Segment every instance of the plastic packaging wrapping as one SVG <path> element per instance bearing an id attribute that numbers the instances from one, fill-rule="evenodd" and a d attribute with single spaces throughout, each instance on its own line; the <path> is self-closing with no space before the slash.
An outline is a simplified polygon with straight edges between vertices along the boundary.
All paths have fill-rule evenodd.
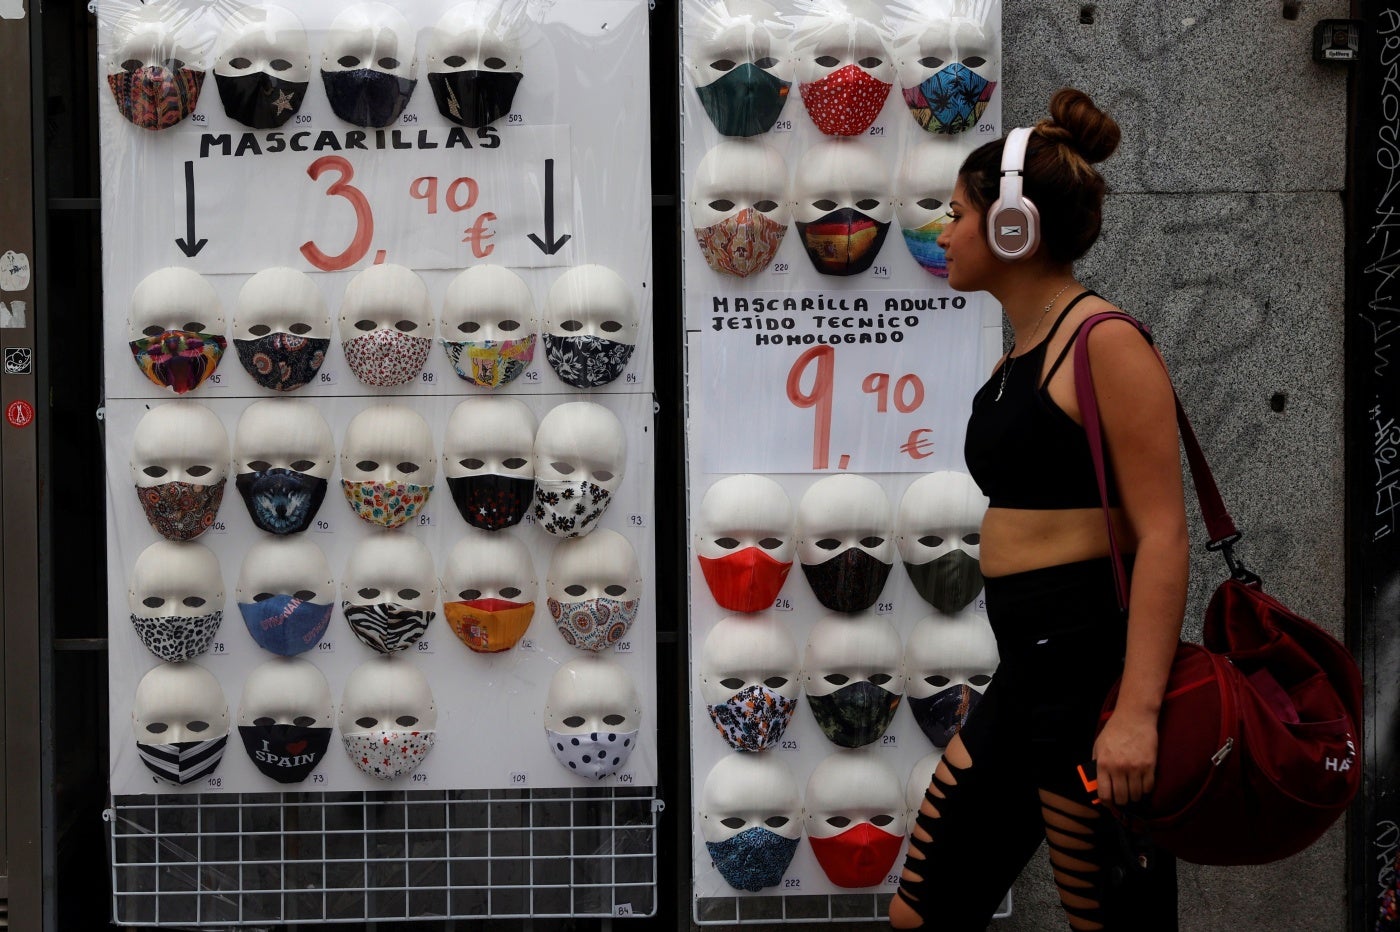
<path id="1" fill-rule="evenodd" d="M 651 259 L 646 4 L 638 0 L 434 2 L 252 4 L 163 0 L 148 4 L 98 1 L 104 274 L 104 348 L 112 792 L 116 794 L 315 790 L 535 788 L 598 785 L 562 767 L 545 734 L 545 697 L 557 671 L 572 660 L 600 658 L 565 642 L 548 611 L 545 581 L 559 538 L 534 518 L 557 506 L 535 484 L 534 428 L 558 407 L 580 402 L 618 428 L 608 505 L 589 526 L 620 535 L 635 553 L 642 584 L 628 630 L 604 651 L 635 687 L 641 712 L 635 751 L 602 784 L 657 784 L 652 444 Z M 322 762 L 303 774 L 298 726 L 265 714 L 258 740 L 284 744 L 298 782 L 280 783 L 233 739 L 217 768 L 182 786 L 155 780 L 138 755 L 131 715 L 138 682 L 163 661 L 153 644 L 214 674 L 234 719 L 250 674 L 285 652 L 324 674 L 340 721 L 350 674 L 365 663 L 423 673 L 437 718 L 426 741 L 407 724 L 356 725 L 352 743 L 337 724 Z M 137 560 L 155 545 L 212 552 L 219 579 L 144 581 L 135 595 Z M 524 584 L 484 574 L 447 591 L 450 557 L 461 541 L 497 538 Z M 413 768 L 356 766 L 346 751 L 388 734 L 420 760 Z M 310 581 L 265 567 L 317 565 L 313 546 L 332 577 Z M 200 427 L 137 431 L 149 413 Z M 578 268 L 604 270 L 607 290 L 565 277 Z M 513 424 L 524 425 L 523 456 L 502 455 Z M 457 408 L 478 398 L 516 402 L 504 423 L 491 404 Z M 553 353 L 546 353 L 546 319 L 559 325 Z M 602 469 L 582 456 L 579 479 Z"/>
<path id="2" fill-rule="evenodd" d="M 697 922 L 707 899 L 893 891 L 903 861 L 888 857 L 907 820 L 901 797 L 915 767 L 937 751 L 908 706 L 906 675 L 919 680 L 918 700 L 970 681 L 954 655 L 946 672 L 916 650 L 918 670 L 907 669 L 904 646 L 920 625 L 985 625 L 975 567 L 977 518 L 986 501 L 968 494 L 961 446 L 970 398 L 1001 352 L 1000 310 L 988 297 L 949 290 L 936 241 L 959 165 L 970 150 L 1001 134 L 1000 4 L 832 0 L 685 0 L 683 7 L 683 258 L 688 360 L 692 779 L 695 799 L 724 803 L 694 816 L 693 850 Z M 765 778 L 804 797 L 812 785 L 852 797 L 842 813 L 806 808 L 796 851 L 785 789 L 749 795 L 709 783 L 733 779 L 735 755 L 773 756 Z M 947 473 L 943 492 L 916 494 L 902 510 L 905 493 L 921 475 Z M 860 859 L 861 870 L 828 869 Z"/>

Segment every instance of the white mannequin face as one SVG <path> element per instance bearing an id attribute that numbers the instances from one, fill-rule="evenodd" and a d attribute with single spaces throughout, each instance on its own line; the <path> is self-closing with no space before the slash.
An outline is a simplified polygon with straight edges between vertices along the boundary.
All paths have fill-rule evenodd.
<path id="1" fill-rule="evenodd" d="M 447 10 L 429 33 L 427 45 L 427 71 L 435 73 L 468 71 L 521 72 L 523 64 L 523 53 L 518 43 L 514 40 L 499 8 L 494 4 L 478 2 L 461 4 Z"/>
<path id="2" fill-rule="evenodd" d="M 933 616 L 921 620 L 911 632 L 905 651 L 905 666 L 907 673 L 907 691 L 910 699 L 925 699 L 953 686 L 968 685 L 980 692 L 985 691 L 999 662 L 996 640 L 985 617 L 978 612 L 968 611 L 952 618 Z"/>
<path id="3" fill-rule="evenodd" d="M 906 808 L 910 825 L 912 825 L 923 802 L 925 793 L 932 780 L 932 776 L 942 758 L 942 750 L 936 750 L 917 761 L 912 769 L 906 787 Z"/>
<path id="4" fill-rule="evenodd" d="M 753 143 L 725 142 L 706 153 L 697 170 L 689 202 L 691 221 L 705 261 L 714 271 L 744 277 L 767 267 L 774 259 L 791 219 L 791 206 L 787 193 L 787 170 L 782 158 L 773 148 Z"/>
<path id="5" fill-rule="evenodd" d="M 332 334 L 330 312 L 319 289 L 307 273 L 285 267 L 274 267 L 260 271 L 249 278 L 240 290 L 231 332 L 234 339 L 251 340 L 261 338 L 273 333 L 285 333 L 311 339 L 329 339 Z"/>
<path id="6" fill-rule="evenodd" d="M 546 582 L 549 609 L 562 637 L 570 645 L 584 650 L 599 651 L 613 646 L 625 636 L 638 611 L 642 592 L 642 581 L 635 551 L 626 539 L 614 531 L 603 529 L 586 536 L 563 540 L 555 546 Z"/>
<path id="7" fill-rule="evenodd" d="M 582 536 L 593 529 L 622 481 L 627 459 L 626 437 L 616 416 L 605 407 L 592 402 L 571 402 L 552 408 L 542 420 L 535 437 L 534 458 L 536 483 L 534 516 L 538 525 L 547 532 L 560 537 Z"/>
<path id="8" fill-rule="evenodd" d="M 515 647 L 528 628 L 534 616 L 538 584 L 530 551 L 523 541 L 511 535 L 469 530 L 466 536 L 454 546 L 443 568 L 442 583 L 445 616 L 454 633 L 471 650 L 481 653 L 494 653 Z"/>
<path id="9" fill-rule="evenodd" d="M 904 682 L 902 650 L 899 638 L 890 623 L 870 612 L 851 616 L 824 616 L 814 627 L 808 641 L 803 663 L 803 678 L 809 708 L 826 737 L 838 746 L 850 748 L 862 747 L 878 741 L 889 727 L 902 697 Z"/>
<path id="10" fill-rule="evenodd" d="M 388 780 L 416 770 L 435 743 L 437 718 L 435 703 L 426 677 L 418 668 L 405 661 L 379 657 L 366 662 L 352 671 L 345 685 L 338 717 L 338 724 L 347 753 L 357 768 L 369 775 Z"/>
<path id="11" fill-rule="evenodd" d="M 888 84 L 894 81 L 896 70 L 884 38 L 876 23 L 879 14 L 862 7 L 852 10 L 852 15 L 825 18 L 821 23 L 806 23 L 799 27 L 795 50 L 797 79 L 804 83 L 818 81 L 847 66 L 853 65 L 871 77 Z"/>
<path id="12" fill-rule="evenodd" d="M 980 526 L 988 501 L 969 475 L 961 472 L 943 471 L 923 476 L 911 485 L 901 500 L 897 521 L 898 543 L 900 554 L 919 594 L 946 615 L 960 611 L 974 599 L 984 586 L 980 570 Z"/>
<path id="13" fill-rule="evenodd" d="M 905 823 L 904 799 L 899 779 L 885 763 L 870 752 L 836 752 L 825 758 L 811 774 L 804 797 L 804 806 L 807 832 L 810 838 L 830 838 L 849 830 L 853 825 L 868 823 L 891 835 L 903 836 Z"/>
<path id="14" fill-rule="evenodd" d="M 367 3 L 345 8 L 331 23 L 321 63 L 321 70 L 331 72 L 370 69 L 403 78 L 412 78 L 415 70 L 415 32 L 405 16 L 392 7 L 382 3 Z"/>
<path id="15" fill-rule="evenodd" d="M 322 479 L 329 479 L 334 468 L 335 454 L 333 434 L 314 404 L 304 401 L 279 399 L 258 401 L 248 406 L 240 417 L 235 433 L 234 444 L 235 470 L 240 473 L 258 472 L 273 468 L 289 469 Z"/>
<path id="16" fill-rule="evenodd" d="M 764 476 L 742 474 L 723 478 L 710 487 L 702 500 L 698 515 L 697 555 L 711 559 L 722 558 L 744 548 L 759 548 L 775 560 L 789 563 L 794 557 L 796 548 L 795 513 L 787 494 L 779 484 Z"/>
<path id="17" fill-rule="evenodd" d="M 728 0 L 708 11 L 706 17 L 694 34 L 696 38 L 687 62 L 696 86 L 708 86 L 722 78 L 737 66 L 751 64 L 781 81 L 791 82 L 793 78 L 793 64 L 786 36 L 787 27 L 774 7 L 767 3 L 750 0 Z"/>
<path id="18" fill-rule="evenodd" d="M 417 412 L 405 406 L 382 404 L 370 407 L 354 417 L 347 428 L 340 457 L 342 478 L 354 482 L 396 482 L 431 486 L 436 476 L 437 464 L 431 431 L 426 422 Z"/>
<path id="19" fill-rule="evenodd" d="M 533 451 L 537 422 L 529 408 L 519 399 L 503 397 L 473 397 L 459 403 L 450 416 L 444 441 L 443 460 L 444 473 L 449 479 L 481 475 L 497 475 L 533 479 Z"/>
<path id="20" fill-rule="evenodd" d="M 132 706 L 133 731 L 144 764 L 161 779 L 178 784 L 190 783 L 213 771 L 221 759 L 229 728 L 227 706 L 217 679 L 207 670 L 193 663 L 162 663 L 143 676 L 137 687 Z"/>
<path id="21" fill-rule="evenodd" d="M 707 777 L 702 790 L 699 812 L 701 831 L 708 843 L 722 842 L 752 828 L 761 827 L 787 839 L 799 839 L 802 831 L 801 802 L 795 781 L 786 764 L 772 755 L 750 754 L 731 754 L 721 759 Z"/>
<path id="22" fill-rule="evenodd" d="M 189 24 L 168 13 L 165 4 L 137 8 L 119 17 L 113 30 L 113 44 L 107 51 L 107 81 L 119 113 L 134 125 L 150 130 L 163 130 L 178 124 L 196 109 L 203 78 L 204 60 L 195 47 L 206 41 L 189 30 Z"/>
<path id="23" fill-rule="evenodd" d="M 801 694 L 801 678 L 796 644 L 782 623 L 773 618 L 761 615 L 753 617 L 726 617 L 714 627 L 704 642 L 700 665 L 700 684 L 702 696 L 708 704 L 715 705 L 723 703 L 740 691 L 762 685 L 773 692 L 788 699 L 795 699 Z"/>
<path id="24" fill-rule="evenodd" d="M 206 652 L 221 623 L 225 597 L 223 579 L 217 558 L 207 548 L 195 543 L 179 544 L 162 540 L 146 548 L 137 559 L 131 575 L 128 597 L 133 626 L 145 646 L 159 659 L 169 662 L 188 660 Z"/>
<path id="25" fill-rule="evenodd" d="M 559 734 L 577 736 L 609 732 L 621 734 L 638 731 L 642 713 L 637 692 L 631 678 L 623 668 L 613 662 L 587 656 L 562 665 L 552 678 L 548 689 L 544 715 L 545 729 Z"/>
<path id="26" fill-rule="evenodd" d="M 414 537 L 380 534 L 359 541 L 351 552 L 342 581 L 340 593 L 342 601 L 359 607 L 390 603 L 419 612 L 430 612 L 437 604 L 438 587 L 431 552 Z"/>
<path id="27" fill-rule="evenodd" d="M 793 190 L 794 198 L 793 213 L 796 220 L 805 223 L 814 222 L 839 209 L 853 209 L 881 223 L 888 223 L 894 216 L 894 201 L 889 182 L 889 171 L 876 151 L 868 144 L 828 141 L 817 144 L 805 152 L 799 160 Z"/>
<path id="28" fill-rule="evenodd" d="M 217 415 L 202 405 L 189 400 L 154 406 L 139 422 L 132 437 L 131 478 L 139 490 L 176 481 L 212 487 L 225 480 L 229 470 L 229 451 L 227 434 Z"/>
<path id="29" fill-rule="evenodd" d="M 572 387 L 586 389 L 609 384 L 621 375 L 636 345 L 638 324 L 636 304 L 628 285 L 615 271 L 598 265 L 587 265 L 568 269 L 551 287 L 544 306 L 542 323 L 547 360 L 560 379 Z"/>
<path id="30" fill-rule="evenodd" d="M 443 303 L 441 335 L 445 341 L 495 341 L 518 340 L 533 336 L 539 328 L 529 287 L 517 274 L 504 266 L 478 265 L 462 271 L 450 283 Z"/>
<path id="31" fill-rule="evenodd" d="M 879 485 L 867 477 L 852 474 L 831 476 L 815 482 L 800 500 L 797 513 L 798 557 L 804 565 L 820 564 L 852 548 L 861 550 L 882 563 L 893 563 L 896 551 L 892 527 L 893 518 L 888 500 Z"/>
<path id="32" fill-rule="evenodd" d="M 341 304 L 340 333 L 347 362 L 356 378 L 367 384 L 379 387 L 402 385 L 417 377 L 426 362 L 434 332 L 432 309 L 426 285 L 416 273 L 398 264 L 371 265 L 351 279 Z"/>
<path id="33" fill-rule="evenodd" d="M 182 68 L 203 70 L 203 58 L 195 48 L 194 37 L 184 32 L 175 18 L 166 15 L 166 8 L 162 6 L 136 7 L 120 17 L 113 31 L 114 44 L 107 58 L 107 69 L 109 74 L 157 66 L 174 70 Z"/>
<path id="34" fill-rule="evenodd" d="M 335 599 L 336 590 L 332 573 L 324 555 L 316 544 L 302 537 L 260 538 L 247 551 L 242 563 L 236 590 L 237 602 L 249 603 L 265 601 L 258 596 L 293 594 L 304 602 L 329 603 Z"/>
<path id="35" fill-rule="evenodd" d="M 936 244 L 950 219 L 950 203 L 958 169 L 966 153 L 964 147 L 941 143 L 922 145 L 911 148 L 900 168 L 896 188 L 896 214 L 908 249 L 920 266 L 934 275 L 947 277 L 946 259 L 942 248 Z"/>
<path id="36" fill-rule="evenodd" d="M 930 133 L 966 133 L 977 124 L 991 97 L 1000 73 L 1000 45 L 993 31 L 964 16 L 917 22 L 896 40 L 895 51 L 900 84 L 915 95 L 915 101 L 905 100 L 917 123 Z"/>
<path id="37" fill-rule="evenodd" d="M 219 52 L 214 68 L 215 74 L 235 76 L 261 72 L 289 81 L 308 82 L 311 74 L 309 46 L 304 27 L 296 16 L 282 7 L 269 6 L 245 7 L 227 21 L 219 38 Z"/>
<path id="38" fill-rule="evenodd" d="M 225 318 L 218 296 L 209 282 L 197 273 L 186 268 L 168 267 L 149 273 L 133 291 L 129 315 L 129 340 L 160 336 L 163 332 L 176 331 L 222 335 L 225 330 Z"/>
<path id="39" fill-rule="evenodd" d="M 334 724 L 334 705 L 330 689 L 325 677 L 316 666 L 307 661 L 295 658 L 279 658 L 264 663 L 253 669 L 245 680 L 237 723 L 242 726 L 279 724 L 310 728 L 331 728 Z"/>

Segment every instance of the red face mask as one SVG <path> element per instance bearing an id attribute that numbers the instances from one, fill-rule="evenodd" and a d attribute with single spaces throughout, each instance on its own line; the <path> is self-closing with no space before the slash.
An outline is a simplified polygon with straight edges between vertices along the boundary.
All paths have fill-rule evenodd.
<path id="1" fill-rule="evenodd" d="M 862 134 L 871 126 L 882 109 L 891 88 L 891 84 L 879 81 L 854 63 L 835 70 L 819 80 L 801 84 L 800 88 L 803 101 L 814 123 L 826 135 L 853 136 Z"/>
<path id="2" fill-rule="evenodd" d="M 824 838 L 808 837 L 820 865 L 833 884 L 844 888 L 860 888 L 873 886 L 883 883 L 901 850 L 905 838 L 884 831 L 864 821 L 835 836 Z"/>
<path id="3" fill-rule="evenodd" d="M 792 562 L 779 562 L 757 547 L 752 546 L 719 558 L 698 557 L 704 577 L 716 601 L 721 607 L 732 611 L 748 613 L 760 611 L 772 606 L 792 566 Z"/>

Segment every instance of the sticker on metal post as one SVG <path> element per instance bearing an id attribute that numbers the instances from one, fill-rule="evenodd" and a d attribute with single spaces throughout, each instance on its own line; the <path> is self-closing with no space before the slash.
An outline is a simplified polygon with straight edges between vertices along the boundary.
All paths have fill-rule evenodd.
<path id="1" fill-rule="evenodd" d="M 35 413 L 33 406 L 25 400 L 16 400 L 8 405 L 6 409 L 6 417 L 10 425 L 19 428 L 27 427 L 34 419 Z"/>
<path id="2" fill-rule="evenodd" d="M 31 347 L 5 347 L 3 351 L 3 359 L 4 373 L 8 375 L 24 375 L 31 374 L 33 360 Z"/>

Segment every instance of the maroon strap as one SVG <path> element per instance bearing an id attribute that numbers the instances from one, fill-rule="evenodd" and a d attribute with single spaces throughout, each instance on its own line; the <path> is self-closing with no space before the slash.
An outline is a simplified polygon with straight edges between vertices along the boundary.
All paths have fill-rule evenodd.
<path id="1" fill-rule="evenodd" d="M 1120 607 L 1126 610 L 1128 605 L 1126 575 L 1109 512 L 1107 489 L 1107 465 L 1103 434 L 1089 361 L 1088 336 L 1093 327 L 1107 320 L 1120 319 L 1131 323 L 1151 343 L 1150 331 L 1136 319 L 1123 312 L 1113 311 L 1092 315 L 1081 324 L 1075 335 L 1075 387 L 1081 416 L 1089 444 L 1107 527 L 1111 554 L 1113 558 L 1115 585 Z M 1218 549 L 1231 543 L 1240 535 L 1226 507 L 1186 414 L 1173 389 L 1178 424 L 1204 521 L 1210 538 L 1209 548 Z"/>

